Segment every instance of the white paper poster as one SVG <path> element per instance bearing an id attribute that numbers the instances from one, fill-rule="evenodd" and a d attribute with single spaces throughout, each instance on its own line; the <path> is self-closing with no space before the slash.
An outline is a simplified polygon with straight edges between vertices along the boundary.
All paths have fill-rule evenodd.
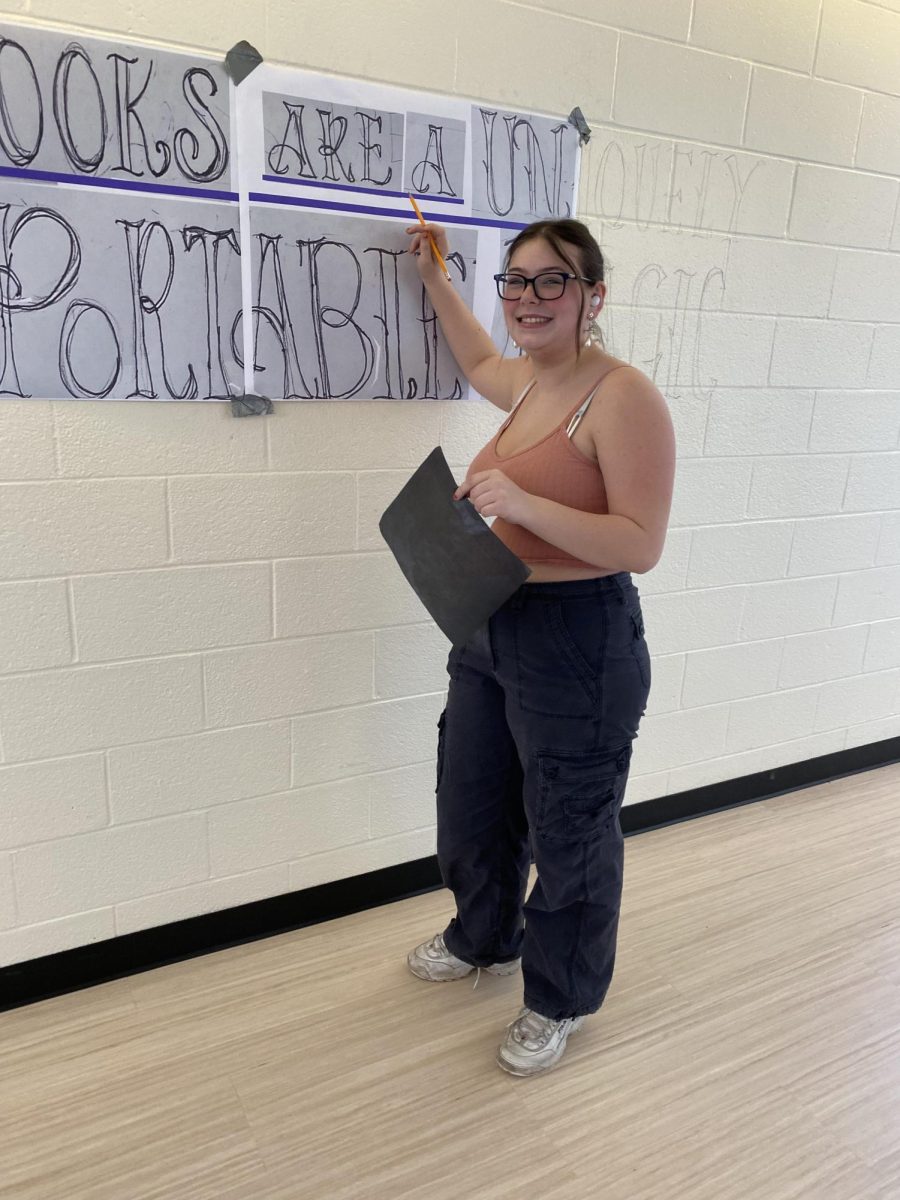
<path id="1" fill-rule="evenodd" d="M 231 327 L 242 327 L 238 205 L 232 147 L 228 78 L 220 62 L 191 56 L 23 26 L 0 25 L 0 396 L 178 399 L 218 399 L 243 391 L 243 368 L 230 349 Z"/>
<path id="2" fill-rule="evenodd" d="M 417 220 L 407 195 L 412 191 L 426 219 L 447 225 L 451 243 L 448 267 L 454 283 L 486 328 L 505 346 L 505 331 L 497 323 L 497 295 L 492 275 L 500 268 L 505 244 L 524 226 L 540 217 L 573 215 L 580 144 L 575 128 L 565 120 L 503 111 L 463 101 L 263 64 L 237 90 L 236 109 L 244 253 L 246 390 L 295 398 L 453 399 L 468 389 L 446 345 L 407 249 L 406 228 Z"/>
<path id="3" fill-rule="evenodd" d="M 564 119 L 502 111 L 492 106 L 262 64 L 235 88 L 217 60 L 5 22 L 0 25 L 0 397 L 215 400 L 252 392 L 275 398 L 447 399 L 467 392 L 407 251 L 405 228 L 416 220 L 407 195 L 413 192 L 426 218 L 448 226 L 452 251 L 447 263 L 453 282 L 487 328 L 504 344 L 492 276 L 502 260 L 504 243 L 535 218 L 574 213 L 579 157 L 578 131 Z"/>

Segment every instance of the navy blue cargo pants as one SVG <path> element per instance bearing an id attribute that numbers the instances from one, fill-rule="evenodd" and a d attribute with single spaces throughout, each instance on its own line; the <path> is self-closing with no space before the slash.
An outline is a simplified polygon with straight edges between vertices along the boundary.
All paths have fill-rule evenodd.
<path id="1" fill-rule="evenodd" d="M 553 1020 L 595 1012 L 602 1004 L 613 974 L 623 875 L 623 841 L 619 820 L 632 750 L 650 689 L 650 665 L 638 592 L 627 572 L 589 580 L 523 585 L 466 644 L 450 650 L 448 702 L 439 722 L 437 781 L 437 851 L 443 882 L 454 894 L 458 912 L 443 934 L 448 949 L 462 960 L 482 967 L 523 956 L 524 1005 Z M 538 879 L 525 901 L 532 854 Z"/>

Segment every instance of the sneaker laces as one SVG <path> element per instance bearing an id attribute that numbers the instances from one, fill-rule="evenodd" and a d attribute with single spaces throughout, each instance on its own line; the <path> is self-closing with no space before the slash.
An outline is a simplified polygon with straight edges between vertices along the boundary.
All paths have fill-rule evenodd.
<path id="1" fill-rule="evenodd" d="M 442 933 L 438 933 L 428 942 L 424 948 L 425 954 L 434 957 L 444 957 L 449 953 L 444 942 Z"/>
<path id="2" fill-rule="evenodd" d="M 438 959 L 449 956 L 455 958 L 447 947 L 442 933 L 438 933 L 422 948 L 422 952 L 426 957 L 430 957 Z M 475 968 L 475 981 L 473 987 L 473 991 L 477 988 L 482 970 L 480 966 Z"/>
<path id="3" fill-rule="evenodd" d="M 438 933 L 427 944 L 424 949 L 424 954 L 437 958 L 443 958 L 449 956 L 454 957 L 447 947 L 442 933 Z M 475 982 L 473 986 L 473 992 L 477 988 L 482 968 L 476 966 L 476 973 Z"/>
<path id="4" fill-rule="evenodd" d="M 556 1020 L 544 1017 L 533 1010 L 525 1008 L 519 1015 L 507 1028 L 511 1031 L 513 1039 L 529 1050 L 543 1050 L 552 1036 L 565 1020 Z"/>

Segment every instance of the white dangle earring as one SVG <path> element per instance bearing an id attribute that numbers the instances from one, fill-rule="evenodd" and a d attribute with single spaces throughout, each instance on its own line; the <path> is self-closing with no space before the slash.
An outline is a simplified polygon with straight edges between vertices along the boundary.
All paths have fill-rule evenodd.
<path id="1" fill-rule="evenodd" d="M 591 298 L 591 308 L 589 309 L 588 318 L 586 324 L 586 335 L 585 346 L 589 347 L 593 344 L 594 338 L 594 329 L 595 317 L 594 306 L 599 304 L 599 296 L 595 294 Z"/>

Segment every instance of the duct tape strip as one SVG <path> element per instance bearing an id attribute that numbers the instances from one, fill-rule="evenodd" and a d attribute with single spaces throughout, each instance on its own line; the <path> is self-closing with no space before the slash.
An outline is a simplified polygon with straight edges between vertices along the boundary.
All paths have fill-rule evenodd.
<path id="1" fill-rule="evenodd" d="M 253 394 L 244 394 L 244 395 L 231 398 L 231 408 L 233 417 L 237 418 L 258 415 L 271 415 L 274 410 L 272 400 L 266 397 Z"/>
<path id="2" fill-rule="evenodd" d="M 224 64 L 226 71 L 235 85 L 239 85 L 253 70 L 263 62 L 263 58 L 255 47 L 245 39 L 235 44 L 227 53 Z"/>
<path id="3" fill-rule="evenodd" d="M 568 122 L 575 126 L 579 134 L 579 139 L 582 146 L 586 145 L 589 141 L 591 136 L 591 131 L 580 108 L 576 106 L 569 115 Z"/>

